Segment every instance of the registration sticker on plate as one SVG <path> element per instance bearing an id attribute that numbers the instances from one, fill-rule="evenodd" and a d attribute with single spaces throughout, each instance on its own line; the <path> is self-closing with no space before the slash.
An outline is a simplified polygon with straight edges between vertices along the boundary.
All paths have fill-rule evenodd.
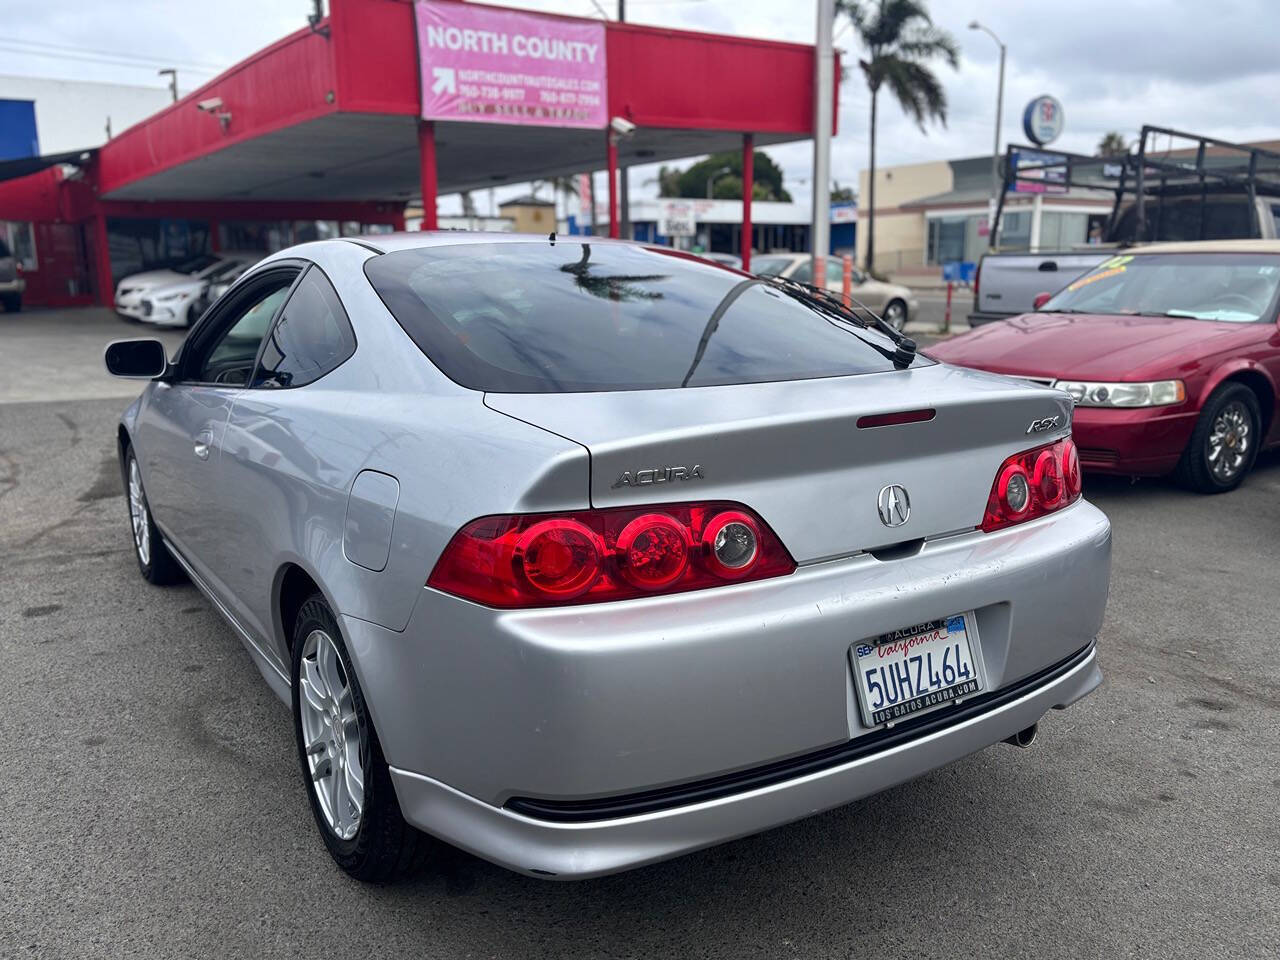
<path id="1" fill-rule="evenodd" d="M 926 622 L 856 644 L 853 648 L 853 662 L 863 719 L 870 726 L 899 721 L 911 715 L 980 692 L 982 683 L 970 643 L 970 627 L 973 615 L 969 613 Z"/>

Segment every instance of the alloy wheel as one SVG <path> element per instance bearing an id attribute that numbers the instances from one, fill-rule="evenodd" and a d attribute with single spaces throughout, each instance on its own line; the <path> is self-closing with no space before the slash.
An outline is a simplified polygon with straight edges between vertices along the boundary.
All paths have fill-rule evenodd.
<path id="1" fill-rule="evenodd" d="M 334 639 L 325 630 L 315 629 L 305 639 L 301 658 L 299 707 L 304 746 L 312 787 L 327 825 L 342 840 L 351 840 L 359 830 L 365 802 L 365 771 L 368 757 L 364 735 L 356 713 L 351 681 L 345 670 Z"/>
<path id="2" fill-rule="evenodd" d="M 135 546 L 139 558 L 144 567 L 150 563 L 150 541 L 149 518 L 145 495 L 142 487 L 137 460 L 131 457 L 129 461 L 128 491 L 129 507 Z"/>
<path id="3" fill-rule="evenodd" d="M 903 306 L 897 302 L 890 303 L 885 311 L 884 316 L 885 321 L 895 329 L 901 331 L 905 325 L 905 310 Z"/>
<path id="4" fill-rule="evenodd" d="M 1228 483 L 1238 475 L 1247 463 L 1252 441 L 1252 417 L 1242 402 L 1234 400 L 1222 408 L 1214 419 L 1211 429 L 1206 441 L 1206 456 L 1210 472 L 1219 483 Z"/>

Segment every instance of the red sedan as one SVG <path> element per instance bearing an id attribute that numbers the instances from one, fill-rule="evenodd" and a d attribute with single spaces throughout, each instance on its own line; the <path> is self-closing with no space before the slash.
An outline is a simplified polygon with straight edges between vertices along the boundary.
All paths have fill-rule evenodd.
<path id="1" fill-rule="evenodd" d="M 1067 391 L 1075 399 L 1073 434 L 1084 469 L 1127 476 L 1175 473 L 1186 485 L 1203 492 L 1222 492 L 1238 486 L 1262 449 L 1280 442 L 1277 396 L 1280 379 L 1280 240 L 1247 240 L 1159 245 L 1122 251 L 1038 305 L 1038 312 L 987 325 L 928 349 L 929 355 L 949 363 L 1041 381 Z"/>

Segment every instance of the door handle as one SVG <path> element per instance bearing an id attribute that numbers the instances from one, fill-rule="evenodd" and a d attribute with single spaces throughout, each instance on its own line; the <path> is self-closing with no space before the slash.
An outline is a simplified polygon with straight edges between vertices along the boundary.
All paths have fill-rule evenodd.
<path id="1" fill-rule="evenodd" d="M 194 436 L 193 445 L 193 451 L 196 457 L 202 460 L 208 460 L 210 453 L 210 445 L 212 441 L 212 432 L 207 430 L 203 430 Z"/>

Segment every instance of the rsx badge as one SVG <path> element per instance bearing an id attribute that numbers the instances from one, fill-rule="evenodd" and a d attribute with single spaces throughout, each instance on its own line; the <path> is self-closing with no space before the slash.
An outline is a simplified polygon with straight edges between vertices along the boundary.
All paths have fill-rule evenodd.
<path id="1" fill-rule="evenodd" d="M 1029 426 L 1026 432 L 1028 434 L 1044 432 L 1058 427 L 1060 423 L 1060 416 L 1053 416 L 1040 419 L 1033 420 Z"/>
<path id="2" fill-rule="evenodd" d="M 613 488 L 653 484 L 678 480 L 685 481 L 704 478 L 703 467 L 696 464 L 691 467 L 679 466 L 668 466 L 645 469 L 634 471 L 624 471 L 612 485 Z"/>

